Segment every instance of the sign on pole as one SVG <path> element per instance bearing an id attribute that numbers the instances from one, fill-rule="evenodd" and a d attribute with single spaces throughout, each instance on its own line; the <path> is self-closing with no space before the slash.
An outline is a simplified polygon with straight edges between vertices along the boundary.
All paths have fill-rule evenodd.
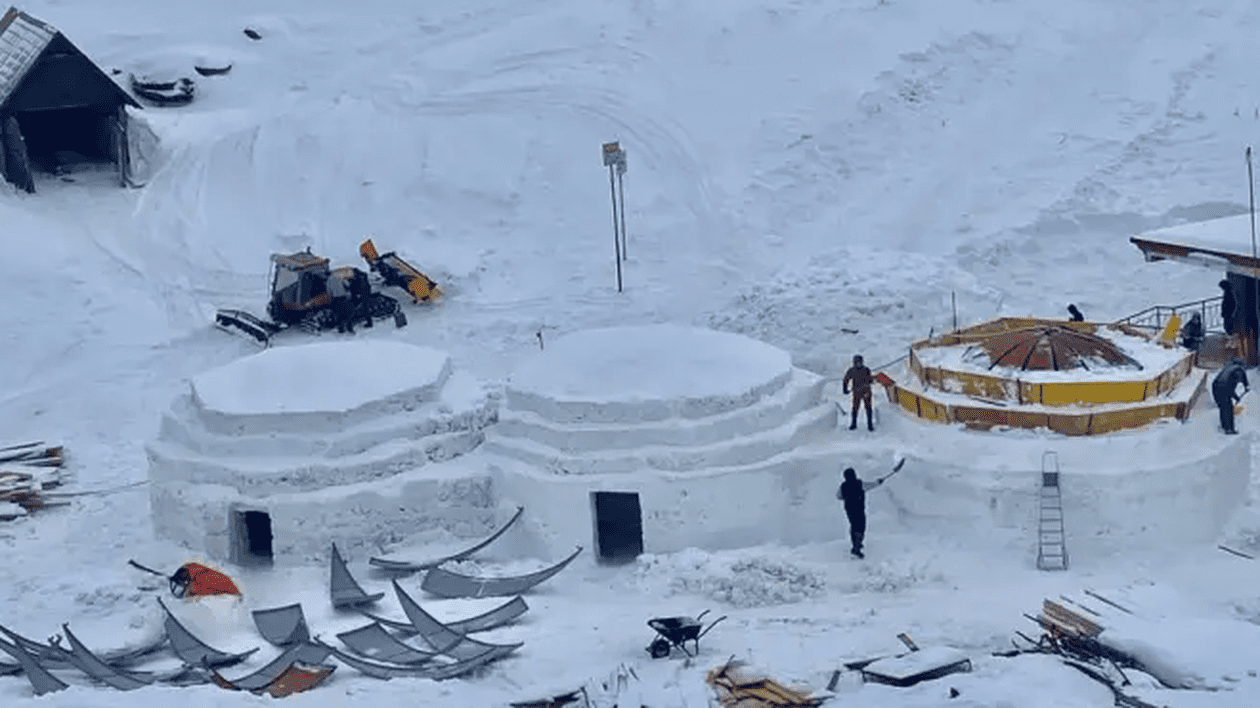
<path id="1" fill-rule="evenodd" d="M 617 141 L 608 143 L 604 143 L 602 147 L 603 157 L 603 164 L 609 168 L 610 192 L 612 201 L 616 271 L 618 291 L 622 293 L 622 285 L 621 262 L 623 260 L 622 245 L 625 233 L 618 235 L 619 223 L 617 211 L 617 191 L 614 180 L 614 169 L 624 174 L 625 166 L 625 154 Z M 624 225 L 624 212 L 620 223 Z"/>

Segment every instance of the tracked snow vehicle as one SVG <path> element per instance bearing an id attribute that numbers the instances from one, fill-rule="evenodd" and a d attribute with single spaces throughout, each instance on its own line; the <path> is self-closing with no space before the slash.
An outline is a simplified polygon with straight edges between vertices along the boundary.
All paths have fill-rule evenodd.
<path id="1" fill-rule="evenodd" d="M 269 278 L 270 294 L 266 320 L 243 310 L 227 309 L 219 310 L 216 315 L 216 326 L 227 331 L 244 335 L 265 345 L 269 344 L 271 336 L 289 327 L 295 327 L 312 332 L 336 328 L 348 328 L 351 332 L 355 323 L 371 326 L 374 320 L 392 317 L 397 327 L 406 326 L 407 319 L 397 300 L 372 288 L 366 272 L 350 266 L 329 268 L 329 259 L 313 254 L 308 250 L 288 255 L 272 254 Z M 420 285 L 409 286 L 414 277 L 404 277 L 401 281 L 386 283 L 400 285 L 419 301 L 415 291 L 422 290 Z M 399 259 L 402 264 L 424 280 L 424 291 L 436 290 L 436 284 Z"/>

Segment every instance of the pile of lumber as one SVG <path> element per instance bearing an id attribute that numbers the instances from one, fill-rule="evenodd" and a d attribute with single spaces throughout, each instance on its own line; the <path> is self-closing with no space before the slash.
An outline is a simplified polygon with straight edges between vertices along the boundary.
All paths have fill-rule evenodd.
<path id="1" fill-rule="evenodd" d="M 741 670 L 742 664 L 735 662 L 733 658 L 725 664 L 709 671 L 706 677 L 706 683 L 715 690 L 720 705 L 724 708 L 816 708 L 826 699 L 812 696 L 810 691 L 788 688 L 770 678 L 752 676 Z"/>
<path id="2" fill-rule="evenodd" d="M 1105 628 L 1101 623 L 1102 615 L 1082 602 L 1063 597 L 1063 603 L 1045 598 L 1040 616 L 1024 615 L 1042 629 L 1042 635 L 1036 640 L 1021 632 L 1016 633 L 1027 644 L 1023 646 L 1017 643 L 1014 651 L 998 652 L 998 656 L 1012 656 L 1024 653 L 1039 653 L 1055 655 L 1066 664 L 1108 687 L 1112 691 L 1116 705 L 1128 708 L 1157 708 L 1151 704 L 1131 695 L 1125 690 L 1131 683 L 1124 669 L 1130 669 L 1150 673 L 1139 661 L 1097 640 Z M 1128 613 L 1127 609 L 1096 593 L 1085 591 L 1092 599 Z"/>
<path id="3" fill-rule="evenodd" d="M 58 487 L 62 480 L 62 465 L 64 461 L 61 447 L 48 447 L 39 441 L 0 448 L 0 521 L 12 520 L 38 509 L 64 505 L 69 502 L 56 500 L 46 494 L 47 490 Z"/>

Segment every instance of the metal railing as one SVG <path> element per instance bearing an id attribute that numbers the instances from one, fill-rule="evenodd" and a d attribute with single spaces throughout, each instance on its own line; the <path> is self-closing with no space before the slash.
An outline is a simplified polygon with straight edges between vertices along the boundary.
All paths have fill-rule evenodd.
<path id="1" fill-rule="evenodd" d="M 1123 324 L 1135 327 L 1159 331 L 1163 329 L 1174 314 L 1179 315 L 1184 324 L 1193 313 L 1200 313 L 1206 333 L 1212 334 L 1225 332 L 1221 315 L 1221 298 L 1220 296 L 1171 306 L 1157 305 L 1116 321 L 1116 324 Z"/>

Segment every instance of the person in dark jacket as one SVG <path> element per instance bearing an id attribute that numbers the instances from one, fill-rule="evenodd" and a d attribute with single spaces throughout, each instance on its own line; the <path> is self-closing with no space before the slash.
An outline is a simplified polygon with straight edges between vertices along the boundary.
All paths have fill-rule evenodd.
<path id="1" fill-rule="evenodd" d="M 850 467 L 845 469 L 843 474 L 844 480 L 837 492 L 837 498 L 843 501 L 850 528 L 851 548 L 851 554 L 858 558 L 865 558 L 862 549 L 866 527 L 865 504 L 865 492 L 881 485 L 883 481 L 866 482 L 858 478 L 854 469 Z"/>
<path id="2" fill-rule="evenodd" d="M 1192 351 L 1197 350 L 1203 343 L 1205 335 L 1201 313 L 1195 312 L 1191 316 L 1187 323 L 1182 327 L 1180 335 L 1182 346 Z"/>
<path id="3" fill-rule="evenodd" d="M 852 402 L 850 430 L 856 430 L 857 424 L 858 408 L 860 404 L 865 404 L 867 425 L 870 431 L 874 430 L 872 419 L 871 402 L 872 398 L 871 387 L 873 379 L 870 369 L 864 366 L 863 357 L 856 354 L 853 358 L 853 366 L 848 369 L 843 380 L 843 392 L 847 394 L 852 387 Z"/>
<path id="4" fill-rule="evenodd" d="M 1224 329 L 1227 334 L 1234 334 L 1236 329 L 1237 302 L 1231 285 L 1228 280 L 1220 280 L 1219 285 L 1223 293 L 1221 303 L 1221 315 Z"/>
<path id="5" fill-rule="evenodd" d="M 1213 380 L 1212 387 L 1213 397 L 1219 409 L 1221 426 L 1224 433 L 1229 434 L 1236 434 L 1234 423 L 1233 406 L 1236 401 L 1241 400 L 1241 396 L 1237 392 L 1237 385 L 1241 383 L 1244 387 L 1244 393 L 1249 390 L 1249 383 L 1246 376 L 1244 364 L 1241 359 L 1235 358 L 1225 365 Z"/>
<path id="6" fill-rule="evenodd" d="M 1074 303 L 1070 303 L 1067 308 L 1068 311 L 1071 316 L 1071 321 L 1076 322 L 1084 322 L 1084 316 Z"/>
<path id="7" fill-rule="evenodd" d="M 331 306 L 338 333 L 354 333 L 354 305 L 347 282 L 338 273 L 334 273 L 327 278 L 327 291 L 331 300 Z"/>
<path id="8" fill-rule="evenodd" d="M 370 305 L 371 287 L 367 274 L 360 270 L 355 269 L 348 285 L 350 296 L 352 302 L 353 316 L 361 317 L 365 328 L 373 328 L 373 322 Z"/>

